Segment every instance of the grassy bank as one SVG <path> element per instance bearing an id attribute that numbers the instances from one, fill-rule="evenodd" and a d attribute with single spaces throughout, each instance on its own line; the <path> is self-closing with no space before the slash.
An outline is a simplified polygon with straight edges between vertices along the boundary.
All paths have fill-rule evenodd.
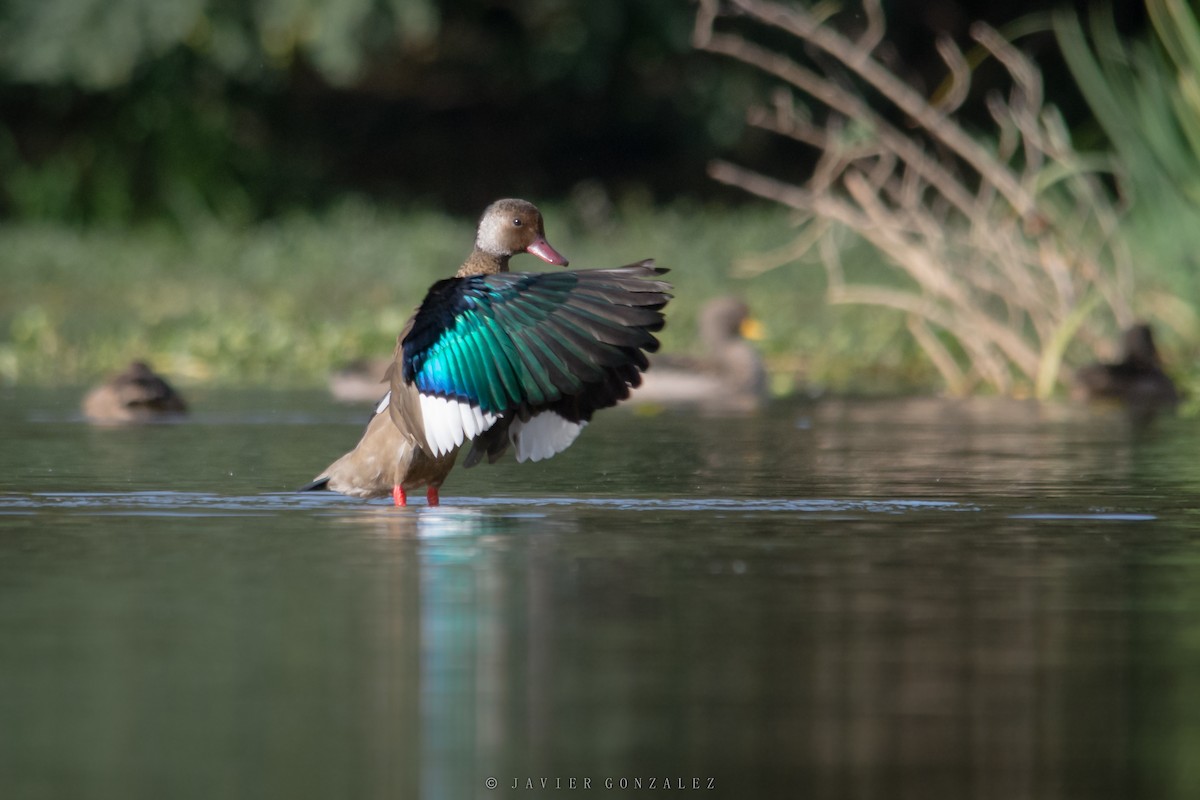
<path id="1" fill-rule="evenodd" d="M 433 281 L 448 274 L 460 262 L 472 240 L 474 219 L 450 218 L 432 211 L 398 211 L 351 202 L 320 215 L 297 215 L 243 229 L 201 223 L 186 229 L 109 230 L 23 224 L 0 227 L 0 383 L 31 385 L 81 385 L 136 358 L 144 358 L 181 384 L 320 386 L 335 366 L 359 357 L 390 354 L 398 330 Z M 676 294 L 662 338 L 669 351 L 694 351 L 695 314 L 706 298 L 728 291 L 745 295 L 768 330 L 764 345 L 778 390 L 882 392 L 938 389 L 938 378 L 910 339 L 902 315 L 877 309 L 826 305 L 822 270 L 815 264 L 793 264 L 747 280 L 733 277 L 730 266 L 741 256 L 783 246 L 794 233 L 786 213 L 774 207 L 709 208 L 681 205 L 660 209 L 627 202 L 599 220 L 568 204 L 545 207 L 549 239 L 579 267 L 613 266 L 651 256 L 670 268 Z M 514 265 L 527 270 L 545 267 L 524 256 Z M 1180 343 L 1167 335 L 1168 352 Z"/>
<path id="2" fill-rule="evenodd" d="M 203 223 L 186 229 L 105 230 L 23 224 L 0 227 L 0 380 L 7 384 L 74 385 L 88 382 L 134 358 L 144 358 L 183 384 L 307 386 L 322 384 L 331 368 L 358 357 L 391 353 L 396 334 L 429 285 L 456 268 L 472 242 L 474 220 L 453 218 L 429 211 L 401 212 L 350 202 L 320 216 L 298 215 L 239 230 Z M 934 379 L 902 335 L 903 321 L 876 313 L 826 307 L 820 269 L 795 266 L 745 281 L 731 277 L 730 266 L 738 256 L 783 245 L 792 233 L 785 213 L 771 208 L 720 209 L 679 206 L 661 210 L 628 203 L 600 220 L 588 221 L 572 206 L 545 207 L 549 239 L 579 267 L 613 266 L 651 256 L 670 269 L 677 296 L 670 306 L 664 346 L 674 351 L 693 351 L 695 314 L 705 299 L 725 291 L 744 294 L 767 326 L 764 345 L 781 391 L 798 383 L 846 389 L 930 384 Z M 514 267 L 544 269 L 536 260 L 523 256 Z"/>

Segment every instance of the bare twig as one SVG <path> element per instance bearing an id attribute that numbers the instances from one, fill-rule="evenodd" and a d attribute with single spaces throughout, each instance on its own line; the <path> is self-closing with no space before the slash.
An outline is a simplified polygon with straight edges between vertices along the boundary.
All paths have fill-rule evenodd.
<path id="1" fill-rule="evenodd" d="M 922 317 L 911 313 L 907 319 L 907 326 L 910 332 L 942 375 L 950 394 L 960 396 L 967 394 L 969 386 L 965 373 L 948 350 L 936 336 Z"/>
<path id="2" fill-rule="evenodd" d="M 1040 397 L 1053 390 L 1067 346 L 1075 335 L 1093 339 L 1096 316 L 1125 324 L 1132 285 L 1131 256 L 1120 235 L 1119 214 L 1074 149 L 1057 113 L 1045 104 L 1040 74 L 1033 63 L 989 26 L 974 24 L 971 36 L 1009 72 L 1013 87 L 1008 97 L 989 95 L 988 108 L 998 127 L 991 147 L 970 135 L 949 114 L 961 106 L 971 87 L 970 65 L 948 39 L 937 46 L 952 75 L 939 101 L 925 99 L 885 68 L 873 55 L 884 35 L 878 0 L 864 0 L 868 28 L 855 40 L 844 37 L 825 18 L 799 5 L 771 0 L 728 0 L 741 14 L 736 32 L 715 30 L 720 18 L 718 0 L 701 0 L 694 33 L 696 47 L 740 61 L 784 82 L 771 107 L 750 112 L 750 123 L 818 149 L 819 156 L 810 178 L 801 186 L 725 162 L 710 164 L 711 177 L 801 212 L 809 220 L 793 244 L 761 258 L 739 261 L 741 274 L 759 274 L 802 257 L 816 245 L 826 271 L 830 302 L 881 305 L 907 314 L 909 330 L 954 392 L 968 391 L 974 374 L 999 391 L 1034 390 Z M 832 235 L 846 229 L 876 249 L 912 286 L 908 289 L 851 282 Z M 754 24 L 793 36 L 822 53 L 812 66 L 752 39 Z M 919 127 L 902 131 L 871 105 L 849 75 L 878 92 Z M 796 102 L 795 89 L 816 103 L 816 112 Z M 959 364 L 954 352 L 966 353 L 970 370 Z M 946 335 L 958 341 L 957 351 L 945 346 Z"/>
<path id="3" fill-rule="evenodd" d="M 936 47 L 951 74 L 950 83 L 947 90 L 936 106 L 938 111 L 944 114 L 949 114 L 957 110 L 968 97 L 971 83 L 970 74 L 970 67 L 961 50 L 948 37 L 938 37 Z"/>
<path id="4" fill-rule="evenodd" d="M 1033 199 L 1013 178 L 1004 165 L 994 160 L 993 156 L 960 127 L 949 121 L 921 96 L 853 43 L 813 17 L 799 4 L 783 4 L 769 0 L 732 0 L 733 4 L 749 15 L 815 45 L 861 76 L 867 83 L 890 99 L 895 105 L 979 172 L 995 183 L 997 188 L 1020 214 L 1032 207 Z"/>

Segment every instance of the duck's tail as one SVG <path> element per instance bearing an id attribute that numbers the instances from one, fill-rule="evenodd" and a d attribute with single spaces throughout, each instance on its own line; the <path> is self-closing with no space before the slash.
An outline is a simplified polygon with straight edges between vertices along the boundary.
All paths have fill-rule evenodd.
<path id="1" fill-rule="evenodd" d="M 329 490 L 329 486 L 330 476 L 322 476 L 296 490 L 297 492 L 318 491 L 325 491 Z"/>

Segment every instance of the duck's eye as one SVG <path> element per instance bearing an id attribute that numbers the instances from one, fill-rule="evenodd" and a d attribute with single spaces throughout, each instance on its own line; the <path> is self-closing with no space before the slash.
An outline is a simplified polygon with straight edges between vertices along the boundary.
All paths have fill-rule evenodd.
<path id="1" fill-rule="evenodd" d="M 514 217 L 513 222 L 514 227 L 521 227 L 523 223 L 521 219 L 519 218 L 515 218 Z"/>

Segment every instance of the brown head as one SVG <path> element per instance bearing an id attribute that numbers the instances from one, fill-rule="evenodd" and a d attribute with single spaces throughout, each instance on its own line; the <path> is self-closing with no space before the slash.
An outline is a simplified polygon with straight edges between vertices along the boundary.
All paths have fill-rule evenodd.
<path id="1" fill-rule="evenodd" d="M 507 271 L 509 258 L 520 253 L 530 253 L 548 263 L 566 267 L 568 260 L 552 248 L 546 239 L 541 214 L 533 204 L 520 199 L 501 199 L 489 205 L 482 215 L 478 226 L 474 252 L 460 270 L 458 275 Z"/>
<path id="2" fill-rule="evenodd" d="M 1122 360 L 1126 363 L 1156 368 L 1161 366 L 1161 360 L 1158 353 L 1150 326 L 1144 323 L 1139 323 L 1131 327 L 1124 332 L 1122 340 Z"/>

